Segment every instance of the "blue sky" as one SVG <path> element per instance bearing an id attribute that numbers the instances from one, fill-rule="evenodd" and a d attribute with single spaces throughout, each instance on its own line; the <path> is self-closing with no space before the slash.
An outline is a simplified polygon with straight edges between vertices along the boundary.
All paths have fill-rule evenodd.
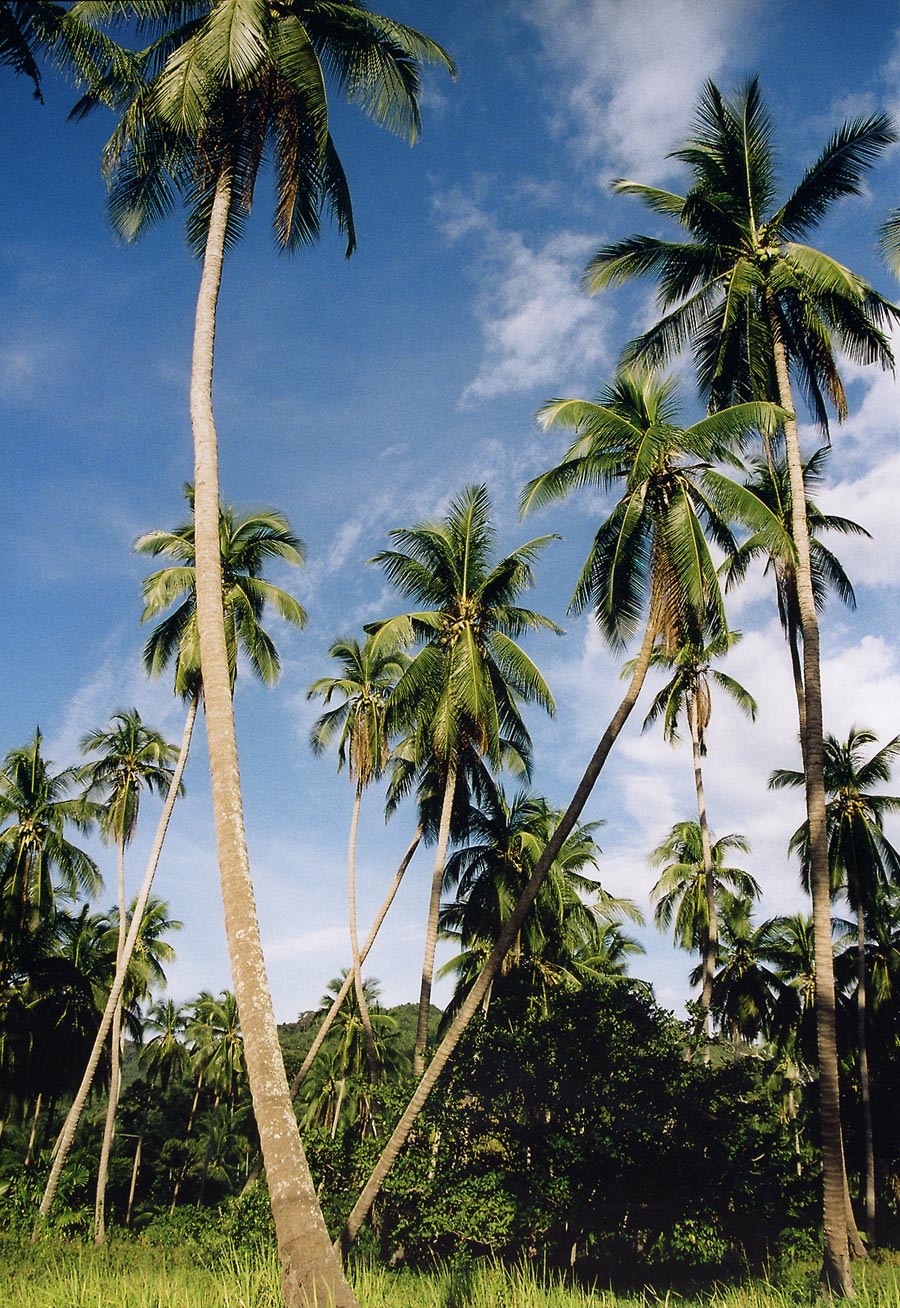
<path id="1" fill-rule="evenodd" d="M 347 262 L 336 232 L 292 260 L 274 253 L 268 186 L 262 184 L 245 238 L 226 263 L 219 317 L 215 394 L 224 499 L 240 507 L 278 506 L 308 547 L 305 567 L 271 573 L 307 606 L 310 622 L 300 635 L 273 621 L 285 672 L 274 692 L 240 678 L 236 701 L 250 851 L 278 1019 L 316 1005 L 327 981 L 348 961 L 344 862 L 352 789 L 331 758 L 313 760 L 306 741 L 317 710 L 305 688 L 328 670 L 329 643 L 403 607 L 365 560 L 387 544 L 387 530 L 439 514 L 464 484 L 488 483 L 502 547 L 554 530 L 564 537 L 546 550 L 532 604 L 568 627 L 565 638 L 543 637 L 530 645 L 558 700 L 555 722 L 533 718 L 537 789 L 565 804 L 621 691 L 617 667 L 585 618 L 567 619 L 565 608 L 603 503 L 586 496 L 520 524 L 515 507 L 522 484 L 559 457 L 563 443 L 536 431 L 533 411 L 551 395 L 590 395 L 610 374 L 622 344 L 653 315 L 650 287 L 588 299 L 579 286 L 584 264 L 598 245 L 649 224 L 636 202 L 609 194 L 610 177 L 680 183 L 668 153 L 686 135 L 704 78 L 730 91 L 757 70 L 776 126 L 785 185 L 793 185 L 842 118 L 885 108 L 900 117 L 900 17 L 896 5 L 776 0 L 502 0 L 398 1 L 385 10 L 443 42 L 460 66 L 458 82 L 429 73 L 423 100 L 424 136 L 412 151 L 338 103 L 332 127 L 352 188 L 361 247 Z M 6 474 L 0 482 L 4 623 L 0 751 L 24 743 L 38 721 L 59 767 L 76 760 L 79 738 L 128 706 L 178 739 L 182 716 L 167 683 L 149 684 L 140 672 L 139 585 L 149 566 L 130 549 L 140 532 L 184 520 L 181 487 L 192 471 L 187 395 L 193 311 L 199 273 L 175 218 L 132 248 L 115 244 L 106 224 L 99 155 L 112 121 L 65 122 L 74 92 L 48 75 L 42 108 L 22 80 L 1 69 L 3 190 L 0 202 L 0 421 Z M 891 375 L 847 365 L 852 417 L 837 430 L 823 505 L 862 521 L 875 539 L 838 546 L 860 598 L 855 614 L 831 605 L 822 622 L 826 728 L 843 735 L 854 721 L 888 738 L 900 731 L 897 387 Z M 731 620 L 745 635 L 726 668 L 757 696 L 760 720 L 751 728 L 726 703 L 715 704 L 706 787 L 714 832 L 743 832 L 754 847 L 745 864 L 765 887 L 764 914 L 804 907 L 784 848 L 801 815 L 797 797 L 765 790 L 772 766 L 799 766 L 792 688 L 768 578 L 754 576 L 735 598 Z M 584 816 L 602 820 L 603 886 L 647 905 L 648 853 L 693 805 L 689 752 L 640 733 L 640 706 Z M 183 923 L 169 989 L 177 999 L 230 984 L 215 864 L 204 735 L 200 730 L 156 885 Z M 900 202 L 900 148 L 894 147 L 871 175 L 865 196 L 842 204 L 815 241 L 895 297 L 897 289 L 873 250 L 882 215 Z M 431 860 L 419 853 L 367 969 L 381 980 L 386 1003 L 416 999 Z M 411 835 L 413 813 L 401 811 L 386 829 L 375 793 L 364 803 L 359 864 L 361 935 Z M 690 963 L 650 929 L 635 970 L 653 980 L 662 1003 L 682 1004 Z M 129 864 L 136 885 L 157 813 L 149 800 Z M 685 418 L 700 414 L 687 378 Z M 112 886 L 112 857 L 99 850 Z"/>

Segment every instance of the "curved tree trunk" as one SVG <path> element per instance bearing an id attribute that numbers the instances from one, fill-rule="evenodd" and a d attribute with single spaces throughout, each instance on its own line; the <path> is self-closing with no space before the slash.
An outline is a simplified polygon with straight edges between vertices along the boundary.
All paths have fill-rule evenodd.
<path id="1" fill-rule="evenodd" d="M 703 862 L 707 916 L 706 942 L 704 951 L 702 988 L 700 1002 L 702 1011 L 706 1046 L 704 1050 L 704 1061 L 709 1062 L 710 1010 L 713 983 L 718 955 L 718 924 L 710 838 L 702 772 L 700 736 L 696 698 L 692 694 L 688 708 L 692 747 L 694 775 Z"/>
<path id="2" fill-rule="evenodd" d="M 362 790 L 357 786 L 351 821 L 348 849 L 348 895 L 349 923 L 352 958 L 353 983 L 364 1034 L 370 1082 L 376 1084 L 378 1077 L 378 1061 L 371 1021 L 363 987 L 357 925 L 356 884 L 356 856 L 357 836 Z"/>
<path id="3" fill-rule="evenodd" d="M 185 1135 L 185 1157 L 176 1177 L 169 1212 L 170 1218 L 174 1213 L 180 1189 L 186 1173 L 188 1161 L 188 1156 L 187 1152 L 204 1079 L 204 1074 L 202 1069 L 199 1074 L 189 1114 Z"/>
<path id="4" fill-rule="evenodd" d="M 107 1105 L 99 1164 L 95 1200 L 94 1229 L 94 1247 L 101 1247 L 105 1242 L 105 1203 L 110 1155 L 115 1131 L 115 1120 L 120 1093 L 121 1079 L 121 1025 L 123 1001 L 121 993 L 113 1015 L 110 1037 L 111 1071 Z M 121 968 L 126 936 L 125 917 L 124 833 L 120 833 L 117 843 L 118 921 L 116 969 Z"/>
<path id="5" fill-rule="evenodd" d="M 335 1308 L 359 1308 L 330 1242 L 298 1132 L 288 1088 L 262 952 L 246 843 L 223 609 L 219 524 L 218 454 L 212 404 L 213 362 L 216 312 L 231 195 L 231 174 L 223 167 L 216 182 L 197 304 L 191 374 L 190 405 L 195 457 L 195 552 L 197 617 L 214 814 L 225 923 L 235 993 L 243 1032 L 246 1068 L 264 1162 L 282 1269 L 282 1286 L 287 1308 L 332 1302 Z"/>
<path id="6" fill-rule="evenodd" d="M 823 731 L 818 620 L 814 603 L 804 481 L 797 423 L 792 417 L 784 426 L 791 499 L 792 533 L 797 555 L 796 581 L 801 623 L 805 714 L 802 733 L 811 865 L 810 876 L 814 925 L 816 980 L 815 1000 L 820 1088 L 820 1120 L 823 1155 L 823 1213 L 824 1235 L 823 1281 L 829 1290 L 848 1297 L 853 1295 L 844 1193 L 833 959 L 830 876 L 827 845 L 824 776 Z M 789 413 L 794 411 L 786 354 L 773 293 L 769 290 L 767 304 L 779 392 L 778 401 Z"/>
<path id="7" fill-rule="evenodd" d="M 858 963 L 857 1014 L 860 1083 L 864 1133 L 866 1226 L 869 1249 L 875 1246 L 875 1224 L 876 1218 L 874 1145 L 867 1047 L 866 1015 L 867 1003 L 867 988 L 865 946 L 865 920 L 864 911 L 861 905 L 857 907 Z"/>
<path id="8" fill-rule="evenodd" d="M 352 970 L 348 972 L 339 991 L 321 1024 L 312 1045 L 290 1086 L 291 1100 L 295 1099 L 352 985 Z M 404 874 L 421 840 L 422 830 L 419 826 L 398 868 L 391 885 L 360 951 L 360 966 L 364 963 L 385 917 L 392 903 Z M 253 1187 L 260 1177 L 263 1168 L 262 1157 L 259 1153 L 241 1192 L 241 1198 Z"/>
<path id="9" fill-rule="evenodd" d="M 515 908 L 505 923 L 490 956 L 430 1063 L 350 1215 L 336 1244 L 346 1251 L 351 1246 L 368 1214 L 394 1161 L 398 1155 L 433 1087 L 500 968 L 506 954 L 516 938 L 550 868 L 581 814 L 613 746 L 636 702 L 645 679 L 657 631 L 655 616 L 652 611 L 639 654 L 625 695 L 597 747 L 569 805 L 536 865 L 534 871 Z"/>
<path id="10" fill-rule="evenodd" d="M 125 1227 L 130 1228 L 136 1189 L 140 1167 L 145 1126 L 143 1123 L 138 1136 L 134 1157 L 125 1218 Z"/>
<path id="11" fill-rule="evenodd" d="M 420 1078 L 424 1073 L 435 954 L 437 940 L 441 890 L 448 846 L 453 803 L 455 795 L 457 774 L 457 754 L 452 750 L 447 765 L 447 770 L 431 888 L 415 1044 L 413 1072 L 416 1078 Z"/>
<path id="12" fill-rule="evenodd" d="M 38 1237 L 42 1223 L 51 1209 L 58 1187 L 60 1176 L 75 1136 L 77 1128 L 123 988 L 126 974 L 140 930 L 171 814 L 180 786 L 188 755 L 199 699 L 196 695 L 189 706 L 179 754 L 135 905 L 123 953 L 82 1080 L 54 1148 L 54 1162 L 41 1203 L 33 1234 L 34 1240 Z"/>

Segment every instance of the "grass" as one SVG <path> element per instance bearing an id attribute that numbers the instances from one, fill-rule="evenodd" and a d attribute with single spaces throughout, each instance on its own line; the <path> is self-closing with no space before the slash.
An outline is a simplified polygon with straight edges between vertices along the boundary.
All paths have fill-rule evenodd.
<path id="1" fill-rule="evenodd" d="M 82 1245 L 66 1245 L 47 1241 L 37 1246 L 7 1242 L 0 1245 L 0 1286 L 4 1286 L 2 1302 L 10 1308 L 282 1308 L 277 1257 L 274 1253 L 250 1254 L 230 1248 L 215 1258 L 198 1259 L 185 1250 L 150 1248 L 133 1241 L 115 1242 L 101 1252 Z M 695 1308 L 796 1308 L 813 1300 L 815 1277 L 811 1268 L 780 1286 L 757 1280 L 740 1287 L 718 1287 L 692 1299 L 649 1293 L 620 1297 L 605 1289 L 579 1289 L 526 1267 L 507 1269 L 485 1262 L 423 1274 L 392 1272 L 376 1266 L 357 1268 L 353 1280 L 362 1308 Z M 900 1265 L 887 1260 L 856 1268 L 857 1298 L 853 1308 L 900 1308 Z"/>

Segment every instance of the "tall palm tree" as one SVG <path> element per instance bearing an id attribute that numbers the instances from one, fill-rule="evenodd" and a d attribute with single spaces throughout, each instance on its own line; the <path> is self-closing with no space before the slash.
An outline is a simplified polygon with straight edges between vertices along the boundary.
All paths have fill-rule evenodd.
<path id="1" fill-rule="evenodd" d="M 740 638 L 740 633 L 723 631 L 705 644 L 688 640 L 671 652 L 656 650 L 650 663 L 674 674 L 656 696 L 644 721 L 644 730 L 655 720 L 662 716 L 664 737 L 672 743 L 677 742 L 679 721 L 683 712 L 687 716 L 691 740 L 694 777 L 707 902 L 703 962 L 703 977 L 700 1002 L 705 1026 L 708 1034 L 708 1016 L 718 948 L 718 928 L 712 853 L 701 761 L 707 754 L 706 733 L 711 717 L 710 681 L 727 694 L 751 720 L 755 720 L 756 704 L 749 692 L 733 678 L 710 666 L 713 659 L 723 656 Z"/>
<path id="2" fill-rule="evenodd" d="M 482 1001 L 554 861 L 569 836 L 640 693 L 654 645 L 669 645 L 693 632 L 710 635 L 725 626 L 717 575 L 704 535 L 705 525 L 720 542 L 731 538 L 724 515 L 743 521 L 751 530 L 770 532 L 776 549 L 783 533 L 776 519 L 755 497 L 711 468 L 711 459 L 731 456 L 732 446 L 751 428 L 770 430 L 778 419 L 778 410 L 766 403 L 736 406 L 682 431 L 676 425 L 675 385 L 636 371 L 622 371 L 596 404 L 579 400 L 553 400 L 538 413 L 543 425 L 574 427 L 579 436 L 560 465 L 527 485 L 522 498 L 523 510 L 562 497 L 578 486 L 624 487 L 621 498 L 598 531 L 570 608 L 591 607 L 603 637 L 614 649 L 622 646 L 645 619 L 641 650 L 625 694 L 598 743 L 579 784 L 469 995 L 452 1023 L 348 1219 L 341 1237 L 344 1247 L 352 1243 L 417 1116 L 460 1037 Z"/>
<path id="3" fill-rule="evenodd" d="M 371 12 L 358 0 L 301 0 L 286 6 L 276 0 L 248 4 L 230 0 L 207 0 L 201 4 L 167 10 L 166 17 L 184 25 L 169 31 L 134 64 L 138 77 L 111 84 L 108 100 L 127 107 L 104 156 L 112 188 L 110 208 L 117 230 L 132 239 L 172 209 L 178 194 L 188 202 L 188 239 L 202 259 L 192 358 L 190 405 L 195 452 L 198 624 L 220 869 L 235 988 L 245 1020 L 249 1073 L 267 1169 L 283 1264 L 285 1294 L 291 1304 L 310 1294 L 331 1295 L 339 1304 L 356 1302 L 331 1253 L 294 1122 L 271 1003 L 259 993 L 264 970 L 249 871 L 230 689 L 218 541 L 219 495 L 217 445 L 212 403 L 213 356 L 217 305 L 225 251 L 240 233 L 264 158 L 275 161 L 275 237 L 286 249 L 296 249 L 318 237 L 322 207 L 330 209 L 353 251 L 355 235 L 347 181 L 329 130 L 327 79 L 379 124 L 413 142 L 419 132 L 419 71 L 424 61 L 454 68 L 440 46 L 412 29 Z"/>
<path id="4" fill-rule="evenodd" d="M 790 549 L 786 554 L 773 555 L 756 535 L 751 535 L 723 565 L 727 589 L 744 579 L 751 561 L 761 557 L 766 559 L 766 570 L 771 569 L 775 578 L 778 615 L 789 647 L 801 731 L 806 719 L 800 635 L 801 626 L 796 579 L 796 553 L 791 540 L 791 498 L 787 463 L 780 449 L 772 447 L 768 457 L 750 460 L 751 475 L 745 484 L 772 510 L 784 526 Z M 824 481 L 824 465 L 832 447 L 822 446 L 803 462 L 804 483 L 807 494 L 806 506 L 813 591 L 817 611 L 822 612 L 830 590 L 851 609 L 855 608 L 855 594 L 851 583 L 839 560 L 820 538 L 826 532 L 870 536 L 860 524 L 841 516 L 825 514 L 811 499 L 810 492 Z"/>
<path id="5" fill-rule="evenodd" d="M 143 584 L 143 621 L 165 614 L 146 642 L 143 661 L 149 675 L 158 675 L 173 663 L 175 691 L 188 705 L 181 745 L 123 950 L 123 964 L 118 970 L 97 1040 L 106 1039 L 146 908 L 169 821 L 187 761 L 196 714 L 205 689 L 201 674 L 197 621 L 194 522 L 190 520 L 171 531 L 160 530 L 147 533 L 134 543 L 139 552 L 173 559 L 175 563 L 150 575 Z M 273 641 L 260 623 L 267 606 L 298 628 L 304 624 L 306 613 L 293 597 L 261 578 L 264 565 L 274 558 L 299 565 L 304 549 L 283 515 L 272 509 L 242 516 L 230 506 L 220 510 L 219 548 L 222 554 L 221 567 L 226 584 L 222 604 L 228 615 L 226 654 L 233 689 L 240 649 L 258 678 L 270 686 L 280 674 L 280 660 Z M 49 1213 L 101 1053 L 96 1043 L 58 1142 L 54 1162 L 40 1206 L 39 1222 Z M 193 490 L 187 485 L 184 492 L 193 509 Z"/>
<path id="6" fill-rule="evenodd" d="M 713 984 L 712 1006 L 721 1030 L 730 1033 L 736 1057 L 741 1039 L 751 1042 L 770 1032 L 782 984 L 774 968 L 770 966 L 774 919 L 757 924 L 752 920 L 753 901 L 741 893 L 733 894 L 725 890 L 721 899 L 721 959 Z"/>
<path id="7" fill-rule="evenodd" d="M 724 863 L 730 851 L 748 852 L 750 846 L 742 835 L 730 834 L 712 842 L 707 828 L 705 840 L 701 821 L 683 821 L 675 824 L 667 836 L 650 856 L 651 865 L 661 869 L 661 875 L 649 893 L 655 902 L 654 919 L 661 931 L 672 927 L 676 945 L 701 955 L 702 1009 L 703 1019 L 707 1027 L 718 957 L 718 925 L 719 907 L 723 894 L 730 893 L 742 900 L 750 901 L 762 892 L 750 873 Z"/>
<path id="8" fill-rule="evenodd" d="M 900 798 L 875 791 L 871 787 L 890 783 L 891 766 L 900 752 L 900 735 L 865 759 L 863 749 L 878 742 L 872 730 L 852 726 L 845 742 L 829 734 L 824 741 L 827 831 L 833 892 L 845 894 L 857 923 L 857 1028 L 860 1083 L 863 1115 L 865 1159 L 866 1227 L 870 1245 L 875 1239 L 875 1162 L 868 1057 L 867 1027 L 866 916 L 876 906 L 886 886 L 900 882 L 900 855 L 883 831 L 884 815 L 900 810 Z M 769 780 L 773 788 L 803 785 L 803 775 L 789 770 L 777 770 Z M 804 826 L 796 835 L 794 844 L 803 859 L 804 879 L 808 879 L 809 850 L 808 827 Z"/>
<path id="9" fill-rule="evenodd" d="M 497 768 L 502 764 L 504 739 L 511 740 L 522 757 L 528 756 L 528 732 L 521 717 L 520 703 L 536 703 L 554 715 L 554 700 L 539 670 L 513 638 L 535 630 L 561 631 L 550 619 L 516 604 L 519 593 L 534 582 L 532 563 L 551 537 L 534 539 L 496 562 L 493 558 L 495 533 L 490 520 L 491 506 L 485 485 L 466 488 L 452 503 L 444 520 L 389 532 L 396 549 L 379 552 L 372 561 L 382 565 L 389 580 L 402 594 L 434 606 L 387 620 L 374 628 L 375 650 L 416 644 L 420 646 L 396 684 L 389 701 L 392 721 L 414 729 L 417 759 L 433 756 L 442 775 L 442 803 L 428 914 L 414 1058 L 414 1075 L 423 1074 L 441 891 L 462 754 L 469 749 Z"/>
<path id="10" fill-rule="evenodd" d="M 340 660 L 340 675 L 318 679 L 307 692 L 307 697 L 322 696 L 326 707 L 334 697 L 339 701 L 316 721 L 311 734 L 313 753 L 320 754 L 337 738 L 339 771 L 346 762 L 351 778 L 356 784 L 348 847 L 348 903 L 354 989 L 366 1040 L 370 1077 L 374 1084 L 378 1074 L 376 1049 L 361 976 L 356 907 L 356 843 L 362 794 L 367 786 L 382 777 L 390 755 L 386 719 L 388 698 L 409 659 L 400 652 L 388 649 L 376 650 L 371 637 L 361 646 L 356 639 L 338 640 L 329 650 L 330 657 Z"/>
<path id="11" fill-rule="evenodd" d="M 846 400 L 835 357 L 834 342 L 854 359 L 891 366 L 892 355 L 884 327 L 900 319 L 899 312 L 853 272 L 803 241 L 840 197 L 859 194 L 864 174 L 896 134 L 885 114 L 855 120 L 840 127 L 789 197 L 775 208 L 776 175 L 772 128 L 755 77 L 730 101 L 710 81 L 701 97 L 693 137 L 672 155 L 688 166 L 692 184 L 685 196 L 627 180 L 615 183 L 619 193 L 637 195 L 653 212 L 672 219 L 681 228 L 674 242 L 637 234 L 599 249 L 587 268 L 589 290 L 647 275 L 658 278 L 661 320 L 628 346 L 627 357 L 656 365 L 692 345 L 700 386 L 713 408 L 750 398 L 776 400 L 785 412 L 784 433 L 791 497 L 791 519 L 803 653 L 804 718 L 801 729 L 813 858 L 813 908 L 816 925 L 822 1134 L 825 1159 L 823 1195 L 825 1237 L 824 1280 L 841 1294 L 852 1294 L 843 1185 L 822 744 L 823 737 L 819 645 L 801 454 L 791 378 L 801 387 L 819 424 L 827 429 L 827 397 L 840 419 L 847 412 Z"/>
<path id="12" fill-rule="evenodd" d="M 154 1033 L 142 1045 L 138 1055 L 138 1062 L 145 1079 L 146 1097 L 144 1112 L 135 1148 L 125 1220 L 126 1227 L 130 1226 L 141 1162 L 141 1157 L 147 1117 L 155 1089 L 165 1093 L 173 1079 L 188 1070 L 189 1058 L 185 1037 L 188 1018 L 186 1009 L 178 1005 L 171 999 L 156 1001 L 148 1010 L 145 1018 L 144 1031 Z"/>
<path id="13" fill-rule="evenodd" d="M 116 844 L 118 900 L 116 967 L 121 969 L 126 933 L 125 849 L 132 839 L 136 828 L 142 790 L 164 794 L 171 784 L 177 748 L 167 743 L 161 735 L 145 726 L 137 709 L 113 715 L 108 729 L 95 731 L 84 736 L 81 742 L 82 753 L 94 753 L 99 756 L 87 764 L 82 772 L 87 797 L 100 805 L 100 825 L 103 836 Z M 111 1030 L 111 1075 L 96 1191 L 94 1226 L 95 1245 L 105 1243 L 105 1202 L 108 1167 L 120 1090 L 121 1026 L 122 1002 L 121 995 L 113 1015 Z"/>

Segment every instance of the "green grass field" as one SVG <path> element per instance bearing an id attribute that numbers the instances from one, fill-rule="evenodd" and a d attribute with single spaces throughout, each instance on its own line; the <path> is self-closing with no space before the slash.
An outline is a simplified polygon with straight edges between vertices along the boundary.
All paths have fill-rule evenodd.
<path id="1" fill-rule="evenodd" d="M 86 1246 L 47 1242 L 37 1245 L 8 1242 L 0 1245 L 0 1302 L 13 1308 L 281 1308 L 277 1257 L 274 1253 L 254 1255 L 233 1250 L 214 1256 L 146 1247 L 137 1241 L 117 1242 L 98 1252 Z M 505 1269 L 487 1262 L 425 1274 L 386 1271 L 380 1268 L 357 1268 L 353 1280 L 362 1308 L 616 1308 L 655 1308 L 659 1305 L 688 1308 L 790 1308 L 815 1301 L 815 1268 L 799 1269 L 781 1286 L 756 1280 L 742 1287 L 719 1287 L 692 1299 L 656 1291 L 622 1298 L 603 1288 L 575 1288 L 525 1268 Z M 896 1260 L 880 1259 L 867 1267 L 856 1267 L 857 1308 L 900 1308 L 900 1267 Z"/>

